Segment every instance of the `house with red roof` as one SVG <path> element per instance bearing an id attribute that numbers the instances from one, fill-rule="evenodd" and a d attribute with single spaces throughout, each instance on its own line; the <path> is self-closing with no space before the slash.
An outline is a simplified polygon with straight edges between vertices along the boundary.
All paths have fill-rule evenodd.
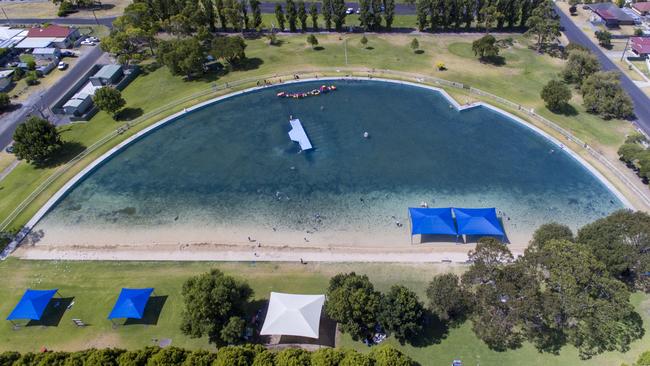
<path id="1" fill-rule="evenodd" d="M 643 16 L 650 15 L 650 2 L 636 2 L 638 3 L 633 3 L 631 6 L 632 10 L 641 16 Z"/>
<path id="2" fill-rule="evenodd" d="M 49 47 L 64 48 L 68 48 L 72 46 L 74 41 L 79 37 L 79 31 L 75 28 L 64 26 L 54 25 L 50 25 L 46 27 L 34 27 L 29 29 L 27 33 L 27 37 L 15 47 L 20 48 L 45 48 Z"/>
<path id="3" fill-rule="evenodd" d="M 645 57 L 647 58 L 650 54 L 650 38 L 646 37 L 631 37 L 630 40 L 632 51 L 637 55 L 641 57 Z"/>

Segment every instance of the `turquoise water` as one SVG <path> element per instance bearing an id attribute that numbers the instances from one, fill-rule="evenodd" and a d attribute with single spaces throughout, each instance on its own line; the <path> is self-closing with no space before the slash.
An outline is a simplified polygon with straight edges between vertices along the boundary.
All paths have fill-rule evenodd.
<path id="1" fill-rule="evenodd" d="M 395 228 L 395 220 L 406 222 L 406 208 L 424 201 L 431 206 L 483 207 L 494 206 L 503 213 L 507 231 L 527 231 L 547 221 L 564 222 L 576 227 L 622 207 L 622 203 L 586 169 L 566 153 L 539 135 L 499 114 L 482 107 L 460 112 L 450 108 L 448 101 L 437 92 L 417 87 L 376 81 L 336 81 L 337 92 L 299 100 L 276 98 L 278 90 L 295 92 L 312 90 L 323 82 L 309 82 L 270 88 L 223 100 L 167 124 L 118 153 L 83 180 L 49 212 L 39 225 L 47 233 L 47 227 L 150 228 L 182 224 L 220 228 L 243 224 L 271 230 L 330 230 L 380 233 Z M 301 153 L 288 137 L 290 114 L 300 119 L 316 150 Z M 366 130 L 370 135 L 369 140 L 362 137 Z"/>

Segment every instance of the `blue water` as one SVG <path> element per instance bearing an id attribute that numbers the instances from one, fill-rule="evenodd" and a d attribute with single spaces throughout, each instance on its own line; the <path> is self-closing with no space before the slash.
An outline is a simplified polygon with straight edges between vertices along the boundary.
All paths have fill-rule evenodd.
<path id="1" fill-rule="evenodd" d="M 426 201 L 431 206 L 496 207 L 503 212 L 507 230 L 531 230 L 544 222 L 557 221 L 576 227 L 622 207 L 621 202 L 587 170 L 561 149 L 534 132 L 498 113 L 482 108 L 458 112 L 439 93 L 421 88 L 376 81 L 336 81 L 337 92 L 299 100 L 276 98 L 277 91 L 309 91 L 323 82 L 309 82 L 265 89 L 220 101 L 166 125 L 126 148 L 89 175 L 52 209 L 39 225 L 42 229 L 51 227 L 152 228 L 177 224 L 219 227 L 242 224 L 268 228 L 303 231 L 316 227 L 321 230 L 380 232 L 394 225 L 394 220 L 406 220 L 406 208 Z M 287 135 L 289 114 L 300 119 L 316 150 L 301 153 Z M 369 140 L 362 137 L 366 130 L 370 135 Z"/>

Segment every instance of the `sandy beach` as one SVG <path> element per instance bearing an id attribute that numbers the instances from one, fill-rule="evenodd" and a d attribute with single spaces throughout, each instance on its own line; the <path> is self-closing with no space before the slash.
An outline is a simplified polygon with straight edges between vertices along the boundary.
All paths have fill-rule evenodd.
<path id="1" fill-rule="evenodd" d="M 338 262 L 466 262 L 467 252 L 474 247 L 476 238 L 471 238 L 466 244 L 461 237 L 456 243 L 453 237 L 425 237 L 422 244 L 420 236 L 414 236 L 411 244 L 408 225 L 374 232 L 352 231 L 284 231 L 243 226 L 226 228 L 179 225 L 168 227 L 136 228 L 88 228 L 50 227 L 32 232 L 14 253 L 18 258 L 29 259 L 93 260 L 176 260 L 199 261 L 311 261 Z M 510 231 L 508 247 L 516 254 L 522 253 L 531 237 L 531 232 Z"/>

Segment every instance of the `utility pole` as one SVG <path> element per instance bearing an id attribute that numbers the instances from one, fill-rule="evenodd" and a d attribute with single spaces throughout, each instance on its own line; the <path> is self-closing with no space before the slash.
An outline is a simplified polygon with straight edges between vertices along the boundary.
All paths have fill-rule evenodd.
<path id="1" fill-rule="evenodd" d="M 5 8 L 0 8 L 2 11 L 5 17 L 10 24 L 11 25 L 13 25 L 13 23 L 8 17 L 4 9 Z"/>
<path id="2" fill-rule="evenodd" d="M 628 37 L 626 43 L 625 47 L 622 53 L 621 60 L 619 61 L 623 61 L 624 58 L 629 44 L 630 38 L 631 37 Z"/>
<path id="3" fill-rule="evenodd" d="M 100 25 L 95 13 L 95 9 L 93 6 L 92 11 L 93 15 L 97 25 L 99 26 Z"/>

